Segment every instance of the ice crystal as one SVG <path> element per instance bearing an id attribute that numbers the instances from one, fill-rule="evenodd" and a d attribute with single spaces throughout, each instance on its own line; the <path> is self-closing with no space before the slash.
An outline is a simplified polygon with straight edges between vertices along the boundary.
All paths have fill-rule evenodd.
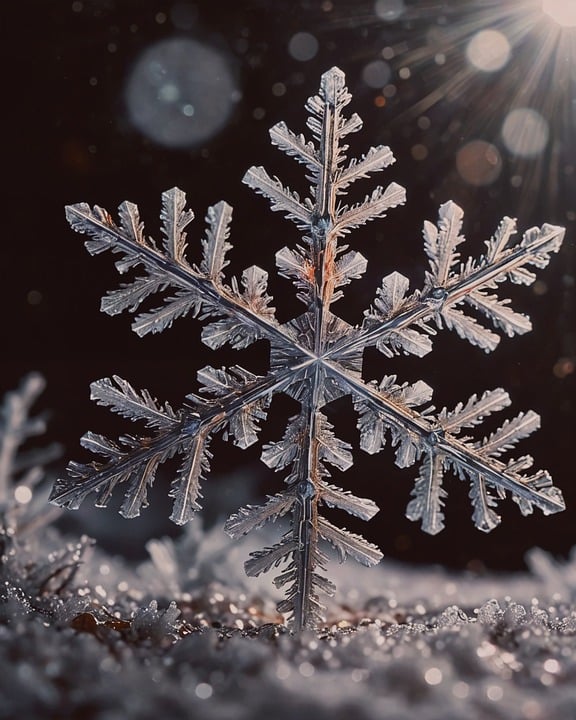
<path id="1" fill-rule="evenodd" d="M 28 447 L 27 442 L 43 434 L 46 429 L 46 419 L 42 414 L 31 417 L 30 410 L 45 387 L 45 379 L 38 373 L 32 372 L 23 378 L 18 388 L 5 394 L 0 410 L 0 531 L 22 536 L 42 526 L 48 525 L 60 512 L 55 508 L 46 507 L 46 496 L 39 500 L 42 493 L 37 491 L 45 477 L 44 466 L 61 455 L 61 447 L 55 443 L 40 447 Z"/>
<path id="2" fill-rule="evenodd" d="M 546 515 L 564 509 L 562 497 L 546 471 L 528 473 L 533 458 L 502 459 L 502 455 L 539 426 L 539 418 L 532 410 L 518 415 L 484 438 L 465 434 L 511 402 L 507 393 L 499 387 L 437 412 L 430 404 L 432 388 L 422 380 L 410 385 L 389 374 L 378 380 L 364 379 L 363 350 L 375 346 L 387 359 L 398 354 L 427 355 L 438 330 L 447 329 L 489 353 L 497 347 L 500 331 L 509 336 L 530 331 L 530 321 L 494 292 L 506 281 L 529 286 L 536 277 L 529 267 L 543 268 L 562 243 L 563 229 L 549 225 L 528 230 L 520 241 L 513 240 L 515 221 L 505 217 L 480 258 L 460 258 L 463 212 L 453 201 L 441 206 L 438 224 L 424 224 L 424 248 L 430 264 L 421 290 L 409 291 L 409 280 L 397 271 L 385 276 L 362 323 L 354 327 L 332 313 L 332 305 L 343 296 L 342 288 L 365 273 L 366 258 L 341 242 L 346 234 L 405 201 L 405 189 L 394 183 L 378 187 L 360 203 L 347 205 L 340 200 L 353 183 L 391 165 L 395 159 L 388 146 L 371 147 L 361 159 L 346 160 L 345 136 L 362 128 L 359 116 L 343 114 L 350 99 L 341 70 L 334 68 L 323 75 L 320 90 L 306 105 L 311 142 L 279 123 L 270 130 L 272 143 L 304 165 L 310 185 L 309 196 L 302 199 L 259 166 L 248 169 L 243 182 L 270 200 L 272 210 L 283 212 L 302 232 L 301 244 L 276 253 L 279 274 L 292 280 L 304 311 L 288 322 L 278 322 L 267 288 L 267 273 L 255 265 L 244 270 L 240 279 L 225 279 L 231 208 L 223 201 L 208 209 L 200 264 L 188 262 L 186 228 L 194 216 L 177 187 L 162 194 L 162 242 L 146 238 L 137 207 L 127 201 L 120 206 L 118 226 L 105 210 L 82 203 L 67 207 L 67 217 L 73 229 L 90 236 L 85 245 L 92 255 L 109 250 L 121 257 L 115 264 L 120 274 L 137 268 L 142 274 L 104 296 L 101 309 L 109 314 L 136 312 L 143 300 L 162 292 L 163 304 L 136 314 L 132 329 L 139 335 L 163 331 L 178 318 L 190 314 L 208 322 L 201 333 L 204 343 L 214 350 L 226 344 L 239 350 L 262 338 L 270 343 L 270 370 L 262 377 L 238 366 L 219 369 L 209 366 L 198 371 L 199 394 L 188 394 L 178 410 L 118 377 L 102 379 L 92 384 L 92 398 L 122 416 L 143 422 L 150 430 L 150 437 L 122 436 L 118 442 L 89 431 L 82 439 L 83 446 L 104 458 L 89 464 L 70 463 L 67 477 L 56 482 L 52 500 L 74 509 L 93 491 L 98 506 L 105 506 L 117 484 L 126 486 L 121 514 L 134 518 L 147 504 L 147 491 L 160 464 L 179 454 L 182 460 L 169 494 L 175 499 L 171 520 L 184 525 L 199 507 L 200 483 L 210 467 L 209 439 L 218 432 L 243 449 L 255 443 L 273 395 L 283 392 L 299 402 L 300 411 L 288 421 L 284 437 L 263 447 L 261 460 L 273 470 L 285 472 L 285 489 L 260 504 L 243 507 L 226 522 L 225 529 L 234 539 L 284 515 L 290 516 L 290 529 L 273 545 L 252 553 L 245 566 L 252 577 L 283 564 L 275 585 L 288 588 L 279 608 L 296 629 L 319 626 L 323 619 L 320 594 L 333 594 L 335 585 L 323 575 L 327 558 L 323 544 L 334 547 L 341 561 L 350 556 L 368 566 L 380 561 L 380 550 L 360 536 L 335 526 L 320 514 L 324 506 L 335 507 L 368 521 L 378 510 L 376 504 L 329 483 L 329 465 L 343 471 L 354 464 L 350 445 L 337 437 L 323 409 L 335 399 L 350 395 L 359 418 L 360 448 L 369 453 L 379 453 L 389 435 L 399 468 L 420 465 L 406 515 L 434 535 L 443 528 L 444 474 L 448 469 L 469 484 L 475 524 L 486 532 L 498 525 L 495 503 L 508 491 L 524 515 L 537 505 Z M 483 315 L 493 329 L 478 321 Z"/>

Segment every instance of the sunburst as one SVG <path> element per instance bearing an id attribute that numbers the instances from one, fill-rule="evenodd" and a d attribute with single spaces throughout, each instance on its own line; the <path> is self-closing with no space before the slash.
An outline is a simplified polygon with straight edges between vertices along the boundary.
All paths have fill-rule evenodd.
<path id="1" fill-rule="evenodd" d="M 401 42 L 383 47 L 383 56 L 395 69 L 398 79 L 391 81 L 397 86 L 399 111 L 391 122 L 397 127 L 415 122 L 424 143 L 442 137 L 447 150 L 455 153 L 459 175 L 470 185 L 489 185 L 498 179 L 501 167 L 507 162 L 511 185 L 518 190 L 519 212 L 532 210 L 535 197 L 546 202 L 548 211 L 558 211 L 557 221 L 567 221 L 574 215 L 574 201 L 570 202 L 564 180 L 576 172 L 566 150 L 576 145 L 576 0 L 475 0 L 469 3 L 455 2 L 444 3 L 439 11 L 437 3 L 425 2 L 403 7 L 403 13 L 388 21 L 382 11 L 385 1 L 374 8 L 389 40 L 393 23 L 397 23 Z M 417 139 L 415 157 L 426 157 Z M 382 103 L 376 97 L 376 105 L 389 104 L 384 90 Z M 411 92 L 402 93 L 408 82 Z"/>

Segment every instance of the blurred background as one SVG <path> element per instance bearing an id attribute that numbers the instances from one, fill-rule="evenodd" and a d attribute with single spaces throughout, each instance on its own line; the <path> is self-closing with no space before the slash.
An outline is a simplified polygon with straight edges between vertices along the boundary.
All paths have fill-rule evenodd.
<path id="1" fill-rule="evenodd" d="M 372 145 L 390 144 L 398 161 L 375 181 L 407 186 L 408 204 L 349 236 L 350 245 L 369 259 L 367 276 L 353 283 L 333 310 L 351 323 L 359 323 L 383 275 L 398 269 L 419 288 L 425 268 L 421 231 L 423 220 L 436 220 L 439 205 L 451 199 L 464 207 L 468 254 L 478 255 L 504 215 L 517 217 L 520 231 L 548 222 L 568 228 L 563 248 L 533 286 L 505 288 L 515 308 L 532 316 L 534 332 L 512 340 L 505 338 L 491 356 L 445 333 L 428 357 L 387 360 L 376 353 L 366 353 L 366 379 L 396 372 L 402 381 L 424 380 L 434 387 L 436 407 L 449 406 L 492 387 L 506 387 L 514 403 L 507 416 L 532 408 L 542 415 L 542 430 L 521 444 L 518 454 L 532 453 L 536 467 L 550 470 L 569 507 L 563 515 L 522 517 L 510 499 L 500 504 L 503 524 L 488 536 L 473 528 L 466 484 L 447 479 L 446 530 L 432 539 L 404 517 L 415 472 L 395 468 L 391 450 L 369 457 L 357 450 L 355 467 L 333 481 L 377 502 L 382 510 L 370 523 L 343 523 L 379 545 L 387 556 L 414 563 L 437 563 L 456 568 L 522 569 L 525 551 L 536 544 L 562 557 L 576 544 L 576 484 L 574 480 L 576 323 L 576 3 L 571 0 L 153 0 L 33 0 L 3 5 L 4 233 L 0 266 L 2 322 L 1 392 L 15 387 L 23 373 L 38 369 L 48 381 L 40 406 L 50 411 L 49 438 L 65 444 L 62 461 L 86 459 L 78 438 L 88 429 L 114 436 L 137 428 L 89 402 L 89 382 L 115 373 L 178 407 L 186 394 L 196 389 L 196 371 L 205 365 L 239 364 L 257 373 L 266 371 L 267 349 L 263 344 L 241 352 L 207 350 L 200 342 L 198 321 L 180 319 L 169 332 L 140 339 L 130 331 L 130 316 L 109 317 L 98 312 L 100 296 L 119 282 L 109 254 L 91 259 L 64 219 L 64 204 L 86 201 L 114 211 L 123 199 L 138 203 L 148 234 L 157 235 L 161 192 L 175 185 L 186 191 L 197 220 L 189 228 L 190 258 L 197 259 L 207 206 L 225 198 L 234 208 L 230 273 L 237 274 L 254 262 L 274 274 L 274 252 L 299 240 L 297 230 L 240 182 L 248 166 L 261 165 L 299 192 L 307 190 L 302 168 L 269 145 L 268 128 L 283 119 L 294 132 L 306 132 L 304 102 L 317 91 L 321 74 L 335 64 L 344 70 L 353 99 L 350 108 L 364 119 L 364 129 L 350 138 L 351 155 L 359 156 Z M 206 490 L 206 523 L 281 487 L 282 478 L 260 463 L 258 446 L 243 451 L 217 440 L 212 475 Z M 121 520 L 114 509 L 67 512 L 65 525 L 94 536 L 120 554 L 142 555 L 146 538 L 179 531 L 167 521 L 169 471 L 158 476 L 150 507 L 139 520 Z M 357 445 L 353 407 L 347 398 L 328 409 L 339 435 Z M 301 313 L 288 281 L 273 277 L 270 283 L 282 321 Z M 263 432 L 264 441 L 278 439 L 295 405 L 281 398 L 275 402 Z M 372 179 L 361 186 L 358 200 L 376 184 Z"/>

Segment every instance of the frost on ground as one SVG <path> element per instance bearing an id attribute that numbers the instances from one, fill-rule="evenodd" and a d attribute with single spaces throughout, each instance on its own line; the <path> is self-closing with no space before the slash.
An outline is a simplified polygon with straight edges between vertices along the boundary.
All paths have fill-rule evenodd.
<path id="1" fill-rule="evenodd" d="M 324 516 L 327 506 L 369 521 L 379 509 L 374 502 L 329 482 L 333 467 L 342 472 L 353 466 L 352 446 L 339 438 L 326 413 L 326 406 L 342 397 L 352 398 L 362 451 L 377 454 L 388 441 L 396 448 L 396 464 L 401 468 L 418 467 L 406 517 L 422 523 L 423 530 L 434 535 L 444 529 L 444 476 L 448 471 L 469 485 L 474 524 L 486 533 L 498 525 L 497 502 L 509 494 L 524 516 L 539 507 L 546 515 L 564 510 L 564 500 L 546 470 L 533 470 L 530 455 L 511 458 L 506 454 L 540 425 L 535 411 L 521 412 L 489 434 L 483 422 L 510 404 L 509 394 L 501 387 L 475 394 L 452 408 L 436 409 L 431 403 L 433 390 L 423 379 L 411 384 L 391 375 L 365 378 L 364 351 L 373 346 L 388 359 L 398 354 L 423 356 L 432 351 L 433 337 L 441 330 L 452 330 L 462 339 L 489 353 L 497 347 L 501 333 L 510 337 L 530 331 L 530 319 L 510 308 L 510 299 L 497 294 L 506 283 L 529 285 L 537 278 L 532 268 L 544 268 L 562 243 L 564 229 L 546 224 L 515 239 L 516 221 L 505 217 L 479 257 L 461 257 L 463 211 L 452 201 L 441 206 L 438 223 L 424 222 L 424 250 L 429 262 L 421 289 L 410 291 L 408 278 L 396 271 L 385 275 L 361 323 L 353 327 L 331 311 L 350 283 L 365 274 L 366 258 L 342 242 L 356 228 L 381 218 L 405 200 L 405 189 L 393 182 L 376 188 L 360 202 L 349 202 L 350 187 L 389 167 L 395 160 L 389 147 L 370 147 L 361 158 L 347 158 L 347 136 L 363 126 L 359 116 L 345 110 L 351 99 L 342 71 L 334 67 L 322 76 L 320 91 L 306 102 L 311 142 L 279 123 L 270 130 L 272 142 L 304 167 L 311 189 L 303 199 L 260 166 L 248 169 L 243 181 L 295 224 L 302 235 L 300 244 L 282 249 L 275 255 L 278 272 L 293 282 L 296 313 L 287 323 L 278 322 L 267 287 L 268 273 L 257 265 L 244 269 L 241 278 L 227 278 L 231 209 L 224 201 L 209 208 L 199 263 L 188 260 L 186 228 L 194 217 L 178 187 L 162 194 L 162 238 L 158 243 L 146 236 L 137 206 L 127 201 L 120 206 L 118 226 L 106 210 L 81 203 L 67 207 L 67 217 L 74 230 L 87 235 L 86 246 L 91 254 L 114 253 L 118 272 L 136 275 L 103 297 L 101 309 L 109 314 L 136 313 L 132 329 L 139 335 L 163 331 L 182 316 L 193 315 L 206 322 L 201 339 L 214 351 L 227 344 L 238 351 L 264 339 L 270 348 L 269 370 L 262 376 L 236 364 L 230 368 L 205 367 L 198 371 L 199 391 L 186 395 L 179 409 L 157 401 L 147 390 L 139 391 L 119 376 L 92 383 L 92 399 L 120 415 L 147 426 L 146 436 L 123 435 L 118 441 L 89 431 L 81 444 L 99 457 L 87 463 L 70 462 L 67 475 L 56 482 L 51 499 L 59 505 L 77 509 L 87 496 L 95 493 L 97 506 L 105 507 L 118 485 L 124 490 L 121 514 L 130 519 L 148 506 L 148 491 L 160 466 L 177 456 L 180 464 L 170 489 L 173 522 L 184 525 L 200 507 L 201 485 L 210 468 L 210 440 L 217 432 L 243 449 L 256 443 L 273 397 L 281 392 L 299 402 L 299 412 L 288 420 L 283 438 L 262 446 L 262 460 L 269 468 L 285 473 L 285 487 L 261 504 L 241 507 L 224 525 L 233 539 L 289 516 L 289 528 L 266 547 L 253 550 L 244 567 L 250 577 L 281 568 L 273 583 L 286 591 L 277 607 L 294 629 L 317 628 L 325 622 L 324 602 L 336 589 L 326 571 L 327 551 L 335 549 L 342 561 L 349 557 L 368 567 L 379 562 L 382 552 L 362 537 L 332 523 Z"/>
<path id="2" fill-rule="evenodd" d="M 22 454 L 19 445 L 42 430 L 42 420 L 28 417 L 32 402 L 42 387 L 41 378 L 32 374 L 4 401 L 4 422 L 1 447 L 12 449 L 4 467 L 3 502 L 0 511 L 0 719 L 142 720 L 203 718 L 251 720 L 288 719 L 433 720 L 496 718 L 503 720 L 565 720 L 576 716 L 576 552 L 562 565 L 538 549 L 528 556 L 531 573 L 481 578 L 466 574 L 450 575 L 439 569 L 411 569 L 385 561 L 377 569 L 330 567 L 340 589 L 327 608 L 327 622 L 316 632 L 289 633 L 276 610 L 277 596 L 263 579 L 245 577 L 241 559 L 255 547 L 251 538 L 231 545 L 218 526 L 205 531 L 194 521 L 178 539 L 149 540 L 149 559 L 137 566 L 106 555 L 87 538 L 65 538 L 55 525 L 54 508 L 45 502 L 43 464 L 55 456 L 52 448 Z"/>
<path id="3" fill-rule="evenodd" d="M 542 551 L 534 550 L 529 559 L 532 572 L 495 578 L 452 575 L 438 569 L 411 569 L 384 561 L 377 569 L 333 570 L 340 589 L 327 610 L 329 621 L 323 629 L 292 635 L 280 622 L 268 584 L 244 577 L 240 558 L 252 548 L 237 544 L 230 553 L 225 535 L 217 528 L 204 533 L 194 522 L 178 541 L 160 540 L 149 543 L 150 561 L 134 568 L 104 555 L 85 539 L 66 543 L 53 527 L 20 541 L 4 537 L 0 574 L 0 718 L 66 718 L 113 720 L 168 718 L 311 719 L 438 720 L 486 718 L 541 720 L 565 720 L 576 716 L 576 552 L 566 564 L 558 564 Z"/>

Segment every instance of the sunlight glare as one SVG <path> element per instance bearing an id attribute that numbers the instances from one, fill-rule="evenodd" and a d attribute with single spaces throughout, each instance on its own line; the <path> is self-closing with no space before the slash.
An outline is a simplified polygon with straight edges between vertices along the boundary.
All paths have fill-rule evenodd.
<path id="1" fill-rule="evenodd" d="M 516 155 L 526 157 L 535 157 L 544 151 L 549 139 L 549 125 L 547 121 L 542 115 L 532 108 L 516 108 L 506 116 L 502 129 L 502 135 L 505 145 L 510 152 Z"/>
<path id="2" fill-rule="evenodd" d="M 551 17 L 555 22 L 564 27 L 576 27 L 576 0 L 543 0 L 542 5 L 543 11 Z"/>

